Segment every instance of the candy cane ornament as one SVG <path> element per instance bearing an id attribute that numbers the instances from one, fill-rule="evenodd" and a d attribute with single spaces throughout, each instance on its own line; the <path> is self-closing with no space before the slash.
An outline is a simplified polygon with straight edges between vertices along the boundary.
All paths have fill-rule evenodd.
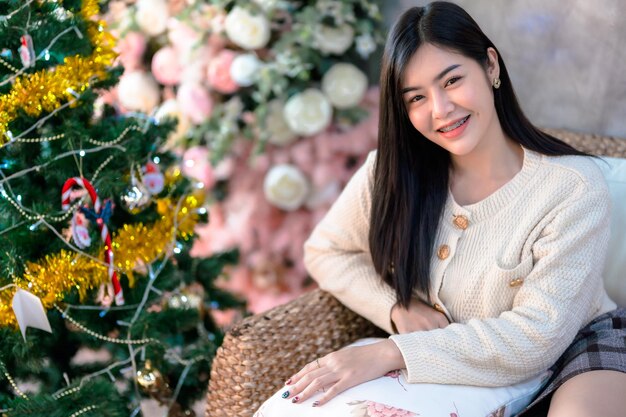
<path id="1" fill-rule="evenodd" d="M 65 212 L 70 208 L 72 197 L 72 191 L 73 187 L 78 187 L 82 188 L 88 193 L 93 204 L 93 213 L 89 210 L 82 210 L 90 220 L 95 220 L 100 232 L 100 236 L 105 245 L 104 260 L 108 267 L 108 276 L 113 286 L 114 298 L 117 305 L 124 305 L 124 300 L 123 293 L 117 273 L 114 268 L 112 245 L 111 237 L 104 217 L 110 215 L 110 202 L 105 202 L 105 206 L 103 207 L 95 189 L 89 181 L 80 177 L 74 177 L 67 180 L 63 186 L 62 191 L 62 208 Z"/>

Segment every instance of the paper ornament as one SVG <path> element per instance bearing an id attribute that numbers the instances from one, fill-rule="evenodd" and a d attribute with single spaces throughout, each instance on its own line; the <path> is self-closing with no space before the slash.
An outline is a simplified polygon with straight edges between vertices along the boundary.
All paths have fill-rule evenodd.
<path id="1" fill-rule="evenodd" d="M 24 339 L 26 340 L 25 334 L 28 327 L 37 328 L 52 333 L 51 327 L 40 299 L 31 293 L 22 289 L 18 289 L 15 294 L 12 301 L 12 306 L 19 326 Z"/>

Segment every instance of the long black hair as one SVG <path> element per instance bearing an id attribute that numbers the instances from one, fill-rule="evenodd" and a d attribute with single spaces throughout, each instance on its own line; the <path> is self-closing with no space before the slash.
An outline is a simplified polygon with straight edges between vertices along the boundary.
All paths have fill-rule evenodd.
<path id="1" fill-rule="evenodd" d="M 426 43 L 458 53 L 474 60 L 486 69 L 488 64 L 487 48 L 496 49 L 500 70 L 501 87 L 494 90 L 494 103 L 501 126 L 506 135 L 526 148 L 547 155 L 586 155 L 532 125 L 521 110 L 501 55 L 497 49 L 467 12 L 459 6 L 449 2 L 435 1 L 424 7 L 413 7 L 402 14 L 391 30 L 385 46 L 380 77 L 380 114 L 369 237 L 370 250 L 376 271 L 396 291 L 398 303 L 407 308 L 415 289 L 429 301 L 430 264 L 436 235 L 447 197 L 449 180 L 450 156 L 447 151 L 424 137 L 411 125 L 401 92 L 404 72 L 408 62 L 422 44 Z"/>

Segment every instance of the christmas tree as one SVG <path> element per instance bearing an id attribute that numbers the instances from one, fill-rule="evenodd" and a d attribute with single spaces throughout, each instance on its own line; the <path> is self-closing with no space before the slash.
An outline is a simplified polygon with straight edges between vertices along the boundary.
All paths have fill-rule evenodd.
<path id="1" fill-rule="evenodd" d="M 177 156 L 161 151 L 160 145 L 175 126 L 175 121 L 158 123 L 146 115 L 129 113 L 122 116 L 109 107 L 95 105 L 99 93 L 115 85 L 123 69 L 114 67 L 114 39 L 99 19 L 98 0 L 1 0 L 0 11 L 0 416 L 140 416 L 142 400 L 157 402 L 167 416 L 192 415 L 191 404 L 203 397 L 213 356 L 223 337 L 210 311 L 241 306 L 241 302 L 212 285 L 227 264 L 236 263 L 237 253 L 226 253 L 198 260 L 189 256 L 195 225 L 207 220 L 207 195 L 201 184 L 185 179 L 177 167 Z"/>

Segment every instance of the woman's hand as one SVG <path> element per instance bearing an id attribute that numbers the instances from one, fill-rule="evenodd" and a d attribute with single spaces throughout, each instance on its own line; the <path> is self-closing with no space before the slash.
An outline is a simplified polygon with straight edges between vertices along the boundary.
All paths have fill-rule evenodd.
<path id="1" fill-rule="evenodd" d="M 446 327 L 449 323 L 447 317 L 442 313 L 436 310 L 423 302 L 416 299 L 412 299 L 407 310 L 397 303 L 391 310 L 391 319 L 399 334 L 419 331 L 423 331 Z"/>
<path id="2" fill-rule="evenodd" d="M 283 394 L 283 398 L 298 404 L 305 401 L 318 391 L 324 391 L 323 395 L 313 406 L 321 406 L 340 393 L 347 389 L 362 383 L 378 378 L 393 370 L 405 368 L 404 360 L 398 348 L 392 340 L 388 339 L 383 341 L 363 346 L 351 346 L 331 353 L 308 364 L 301 370 L 286 382 L 287 390 Z"/>

